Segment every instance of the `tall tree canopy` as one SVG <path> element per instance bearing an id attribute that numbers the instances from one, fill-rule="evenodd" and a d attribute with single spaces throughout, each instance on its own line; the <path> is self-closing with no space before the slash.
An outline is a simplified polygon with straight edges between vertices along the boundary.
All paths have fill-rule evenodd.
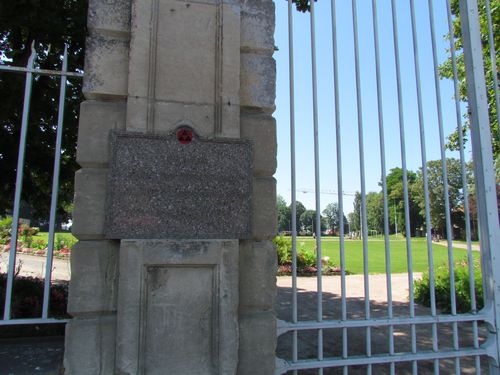
<path id="1" fill-rule="evenodd" d="M 278 195 L 277 198 L 277 211 L 278 219 L 277 217 L 278 227 L 278 232 L 289 231 L 291 227 L 291 211 L 290 207 L 288 207 L 286 202 L 284 198 L 280 195 Z"/>
<path id="2" fill-rule="evenodd" d="M 429 192 L 429 204 L 431 224 L 434 230 L 446 239 L 446 214 L 444 193 L 445 195 L 443 173 L 441 167 L 441 160 L 427 161 L 428 190 Z M 461 168 L 459 160 L 452 158 L 447 158 L 446 164 L 448 179 L 448 185 L 449 211 L 452 225 L 462 228 L 464 225 L 464 203 Z M 425 218 L 425 199 L 423 191 L 423 179 L 422 170 L 419 170 L 415 190 L 422 218 Z"/>
<path id="3" fill-rule="evenodd" d="M 341 218 L 339 210 L 338 203 L 329 203 L 323 211 L 322 213 L 324 216 L 327 226 L 336 233 L 339 233 L 340 227 L 340 218 Z M 344 233 L 348 233 L 348 221 L 344 214 L 343 219 Z"/>
<path id="4" fill-rule="evenodd" d="M 488 27 L 485 4 L 485 0 L 478 0 L 481 34 L 486 80 L 490 125 L 492 135 L 493 151 L 494 157 L 498 165 L 498 160 L 500 156 L 500 149 L 499 128 L 497 112 L 495 102 L 495 97 L 494 82 L 492 70 L 492 60 L 490 55 Z M 467 101 L 467 92 L 465 74 L 464 56 L 462 52 L 462 42 L 461 21 L 459 7 L 459 0 L 451 0 L 451 4 L 452 12 L 455 17 L 453 23 L 453 35 L 457 52 L 457 69 L 459 81 L 459 90 L 460 100 Z M 494 44 L 497 51 L 495 62 L 498 71 L 500 56 L 498 53 L 500 46 L 500 0 L 490 0 L 490 7 L 491 11 L 494 40 Z M 453 79 L 452 60 L 450 56 L 440 67 L 440 74 L 442 78 L 448 78 Z M 448 147 L 456 151 L 459 147 L 458 129 L 449 136 Z M 467 137 L 468 123 L 464 128 L 464 132 Z M 500 80 L 500 76 L 496 77 Z"/>
<path id="5" fill-rule="evenodd" d="M 69 46 L 69 71 L 83 70 L 84 52 L 86 29 L 87 0 L 17 0 L 15 1 L 1 1 L 0 6 L 0 64 L 5 64 L 24 67 L 29 60 L 32 42 L 37 52 L 36 68 L 60 70 L 65 43 Z M 22 201 L 30 207 L 34 218 L 46 218 L 49 211 L 56 128 L 58 111 L 57 107 L 60 79 L 56 77 L 34 76 L 25 161 Z M 12 208 L 14 192 L 21 124 L 25 78 L 24 74 L 17 74 L 0 72 L 0 151 L 0 215 Z M 79 104 L 82 100 L 81 89 L 81 80 L 73 79 L 67 83 L 67 95 L 64 122 L 63 145 L 61 162 L 60 187 L 58 214 L 67 216 L 73 197 L 73 180 L 77 166 L 75 160 Z"/>
<path id="6" fill-rule="evenodd" d="M 390 230 L 394 233 L 396 230 L 396 225 L 399 233 L 405 234 L 406 229 L 404 197 L 403 174 L 403 169 L 396 167 L 397 168 L 392 168 L 386 178 L 387 183 L 388 201 Z M 411 170 L 407 171 L 409 204 L 410 234 L 414 235 L 417 229 L 421 227 L 423 223 L 423 219 L 420 213 L 420 209 L 417 198 L 415 183 L 417 179 L 417 174 Z"/>

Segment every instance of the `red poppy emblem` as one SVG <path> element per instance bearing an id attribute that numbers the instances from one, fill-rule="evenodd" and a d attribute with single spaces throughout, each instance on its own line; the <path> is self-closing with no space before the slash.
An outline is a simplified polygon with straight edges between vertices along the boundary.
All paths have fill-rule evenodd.
<path id="1" fill-rule="evenodd" d="M 184 128 L 183 129 L 179 129 L 177 132 L 177 137 L 178 141 L 182 144 L 188 144 L 191 142 L 193 137 L 192 130 Z"/>

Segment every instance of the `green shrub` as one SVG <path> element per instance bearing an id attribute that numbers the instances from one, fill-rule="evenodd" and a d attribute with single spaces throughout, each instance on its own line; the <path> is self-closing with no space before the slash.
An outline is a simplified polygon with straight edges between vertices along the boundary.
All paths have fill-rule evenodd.
<path id="1" fill-rule="evenodd" d="M 0 220 L 0 230 L 1 230 L 5 229 L 10 230 L 12 226 L 12 217 L 5 217 Z"/>
<path id="2" fill-rule="evenodd" d="M 12 305 L 12 311 L 11 309 L 12 318 L 33 318 L 40 317 L 42 313 L 44 286 L 44 280 L 32 277 L 26 277 L 16 276 L 13 284 Z M 68 318 L 69 316 L 66 311 L 67 306 L 68 284 L 55 284 L 53 283 L 50 288 L 49 316 L 56 318 Z M 0 276 L 0 300 L 4 301 L 5 297 L 6 275 L 2 273 Z M 3 315 L 4 304 L 0 303 L 0 314 Z"/>
<path id="3" fill-rule="evenodd" d="M 37 239 L 33 240 L 33 241 L 31 245 L 32 247 L 33 248 L 37 250 L 43 250 L 47 248 L 48 246 L 47 241 L 46 241 L 42 239 Z"/>
<path id="4" fill-rule="evenodd" d="M 467 260 L 456 261 L 454 269 L 455 279 L 456 305 L 458 314 L 471 311 L 471 301 L 469 277 L 469 266 Z M 447 313 L 451 312 L 450 275 L 448 265 L 442 265 L 435 269 L 435 285 L 436 307 Z M 421 280 L 414 281 L 415 301 L 426 306 L 430 306 L 430 281 L 428 272 L 425 272 Z M 475 260 L 473 264 L 476 302 L 478 310 L 482 308 L 484 304 L 483 298 L 482 277 L 479 260 Z"/>
<path id="5" fill-rule="evenodd" d="M 78 241 L 77 239 L 72 236 L 70 236 L 63 234 L 56 234 L 55 236 L 54 245 L 54 249 L 58 251 L 63 249 L 65 248 L 72 249 L 72 248 Z"/>
<path id="6" fill-rule="evenodd" d="M 10 217 L 5 217 L 0 220 L 0 243 L 1 245 L 5 245 L 9 242 L 10 238 L 10 232 L 12 225 L 12 218 Z"/>
<path id="7" fill-rule="evenodd" d="M 316 254 L 313 253 L 305 249 L 302 249 L 298 252 L 297 257 L 297 267 L 300 271 L 300 269 L 304 269 L 306 267 L 316 267 Z"/>
<path id="8" fill-rule="evenodd" d="M 273 240 L 276 247 L 278 262 L 278 275 L 289 275 L 292 271 L 292 249 L 291 238 L 280 235 Z M 307 250 L 304 243 L 300 243 L 297 252 L 297 275 L 308 276 L 315 275 L 317 271 L 317 260 L 315 251 Z M 322 261 L 322 269 L 324 274 L 339 274 L 340 270 L 333 262 L 326 258 Z"/>
<path id="9" fill-rule="evenodd" d="M 275 237 L 273 242 L 276 246 L 277 255 L 278 261 L 278 265 L 283 265 L 288 264 L 292 262 L 292 247 L 290 238 L 286 238 L 282 235 Z"/>

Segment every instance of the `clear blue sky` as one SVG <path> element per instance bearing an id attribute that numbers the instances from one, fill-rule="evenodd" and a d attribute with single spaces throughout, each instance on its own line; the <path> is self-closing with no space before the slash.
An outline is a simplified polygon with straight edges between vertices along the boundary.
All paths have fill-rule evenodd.
<path id="1" fill-rule="evenodd" d="M 351 192 L 360 191 L 360 178 L 353 33 L 351 1 L 337 1 L 337 17 L 339 78 L 342 138 L 343 177 L 344 191 Z M 332 43 L 330 1 L 320 0 L 315 4 L 317 58 L 320 167 L 321 190 L 337 190 L 337 181 L 333 84 Z M 294 11 L 295 99 L 297 154 L 297 188 L 314 189 L 314 166 L 312 92 L 309 13 L 305 14 Z M 380 191 L 378 184 L 381 178 L 381 173 L 376 86 L 375 61 L 371 0 L 358 0 L 358 20 L 360 53 L 366 182 L 366 191 Z M 278 124 L 278 169 L 276 175 L 278 186 L 277 191 L 290 203 L 290 186 L 289 85 L 287 1 L 277 0 L 276 5 L 276 22 L 275 43 L 278 49 L 274 56 L 277 62 L 277 92 L 275 116 Z M 390 0 L 378 0 L 377 4 L 381 67 L 383 111 L 385 131 L 387 172 L 394 167 L 401 167 L 396 78 Z M 410 7 L 408 0 L 397 0 L 398 25 L 400 56 L 402 69 L 403 107 L 405 125 L 408 168 L 415 171 L 421 166 L 421 160 L 417 101 L 411 28 Z M 420 71 L 422 84 L 424 120 L 426 134 L 427 160 L 440 159 L 438 125 L 434 83 L 432 53 L 427 1 L 416 0 L 416 13 L 420 59 Z M 449 42 L 444 38 L 448 31 L 445 0 L 434 0 L 435 19 L 438 59 L 440 63 L 446 59 Z M 444 132 L 446 136 L 456 128 L 456 121 L 452 81 L 441 80 Z M 297 192 L 297 197 L 307 208 L 314 209 L 314 194 Z M 322 210 L 328 203 L 337 201 L 337 195 L 321 194 Z M 352 212 L 352 197 L 344 196 L 344 213 Z M 447 151 L 447 157 L 459 157 L 458 153 Z"/>

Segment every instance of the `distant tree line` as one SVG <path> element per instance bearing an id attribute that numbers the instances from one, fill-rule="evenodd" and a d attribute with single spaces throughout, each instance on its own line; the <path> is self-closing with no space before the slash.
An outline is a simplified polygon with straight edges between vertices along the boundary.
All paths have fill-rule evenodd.
<path id="1" fill-rule="evenodd" d="M 296 203 L 296 214 L 297 232 L 308 234 L 317 233 L 316 224 L 316 211 L 306 209 L 304 205 L 298 200 Z M 329 233 L 338 235 L 340 222 L 340 217 L 337 203 L 331 203 L 322 211 L 321 220 L 321 232 L 329 231 Z M 280 233 L 287 232 L 291 232 L 292 228 L 292 206 L 287 204 L 285 200 L 282 196 L 278 195 L 277 200 L 278 222 L 278 230 Z M 344 230 L 346 234 L 348 231 L 348 221 L 344 214 Z"/>
<path id="2" fill-rule="evenodd" d="M 441 160 L 427 161 L 428 193 L 430 221 L 433 235 L 438 235 L 442 238 L 447 238 L 445 200 L 443 174 L 441 167 Z M 449 211 L 452 229 L 452 235 L 454 239 L 465 238 L 465 202 L 460 161 L 449 157 L 446 161 L 448 180 Z M 409 232 L 411 236 L 424 236 L 426 232 L 424 185 L 422 167 L 417 171 L 407 170 Z M 388 217 L 390 234 L 399 233 L 406 236 L 406 228 L 403 175 L 403 170 L 399 168 L 392 168 L 386 178 L 388 206 Z M 384 234 L 384 202 L 383 191 L 366 193 L 366 210 L 368 230 Z M 468 187 L 469 212 L 471 223 L 471 235 L 473 240 L 478 240 L 478 228 L 475 191 L 472 164 L 466 164 L 466 179 Z M 301 202 L 297 202 L 297 232 L 317 232 L 315 226 L 315 211 L 306 209 Z M 328 230 L 332 234 L 338 235 L 340 222 L 337 203 L 330 203 L 322 213 L 322 231 Z M 358 232 L 362 229 L 360 223 L 361 203 L 361 194 L 356 192 L 352 211 L 344 221 L 344 232 Z M 278 230 L 282 232 L 291 231 L 291 205 L 287 205 L 283 197 L 278 196 Z M 497 196 L 500 196 L 500 190 L 497 186 Z"/>

